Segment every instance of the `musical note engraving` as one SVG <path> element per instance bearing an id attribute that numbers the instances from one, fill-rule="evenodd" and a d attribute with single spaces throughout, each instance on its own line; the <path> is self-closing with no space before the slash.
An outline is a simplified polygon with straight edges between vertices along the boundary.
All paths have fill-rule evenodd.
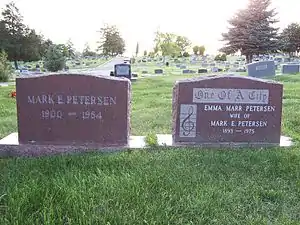
<path id="1" fill-rule="evenodd" d="M 182 104 L 180 110 L 180 132 L 179 136 L 182 137 L 196 137 L 196 123 L 197 109 L 197 105 L 188 105 Z"/>

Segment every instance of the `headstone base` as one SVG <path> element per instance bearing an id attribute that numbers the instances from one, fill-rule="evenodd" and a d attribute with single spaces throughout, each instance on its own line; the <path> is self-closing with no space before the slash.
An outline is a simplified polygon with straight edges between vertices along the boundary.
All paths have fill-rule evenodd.
<path id="1" fill-rule="evenodd" d="M 16 157 L 20 156 L 29 157 L 36 157 L 49 155 L 53 155 L 75 153 L 100 152 L 114 152 L 121 151 L 127 149 L 142 149 L 146 147 L 145 136 L 130 136 L 129 145 L 121 147 L 120 146 L 116 147 L 79 146 L 51 145 L 34 145 L 26 144 L 26 145 L 18 143 L 18 133 L 13 133 L 0 140 L 0 157 Z M 183 144 L 177 144 L 173 145 L 172 140 L 172 135 L 166 134 L 157 134 L 158 141 L 158 145 L 161 146 L 176 148 L 187 147 L 206 147 L 210 148 L 215 147 L 235 147 L 266 147 L 277 146 L 279 144 L 269 145 L 262 143 L 253 144 L 245 143 L 245 145 L 241 144 L 236 144 L 228 143 L 218 144 L 212 145 L 211 143 L 207 144 L 196 145 L 191 143 L 187 145 Z M 288 147 L 292 145 L 291 138 L 283 136 L 281 136 L 280 147 Z"/>

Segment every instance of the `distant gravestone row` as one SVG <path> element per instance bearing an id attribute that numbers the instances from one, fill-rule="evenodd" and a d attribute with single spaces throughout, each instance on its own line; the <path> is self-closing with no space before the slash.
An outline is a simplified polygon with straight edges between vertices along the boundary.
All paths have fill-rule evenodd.
<path id="1" fill-rule="evenodd" d="M 275 61 L 257 61 L 259 62 L 254 62 L 247 65 L 248 71 L 248 75 L 252 77 L 262 78 L 263 77 L 270 77 L 275 76 L 276 72 L 276 71 L 278 68 L 278 64 L 275 64 Z M 300 66 L 299 62 L 292 62 L 294 63 L 283 64 L 282 67 L 282 74 L 293 74 L 300 73 Z"/>
<path id="2" fill-rule="evenodd" d="M 18 136 L 20 147 L 25 146 L 28 151 L 34 146 L 44 146 L 43 150 L 50 154 L 56 151 L 57 146 L 67 146 L 73 148 L 80 147 L 84 150 L 92 148 L 103 148 L 108 149 L 114 147 L 121 148 L 128 147 L 130 132 L 131 82 L 127 78 L 106 77 L 87 75 L 75 75 L 60 74 L 44 76 L 20 78 L 16 79 L 18 126 Z M 216 75 L 178 81 L 175 85 L 173 91 L 173 145 L 218 146 L 271 146 L 280 144 L 282 100 L 282 84 L 253 78 L 229 75 L 216 76 Z"/>

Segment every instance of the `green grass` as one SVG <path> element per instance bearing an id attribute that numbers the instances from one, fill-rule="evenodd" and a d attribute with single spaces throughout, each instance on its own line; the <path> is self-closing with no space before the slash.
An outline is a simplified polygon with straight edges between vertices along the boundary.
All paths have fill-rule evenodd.
<path id="1" fill-rule="evenodd" d="M 15 90 L 15 86 L 10 86 L 6 87 L 0 87 L 0 138 L 2 138 L 11 133 L 17 131 L 17 121 L 16 116 L 17 118 L 16 107 L 16 101 L 15 99 L 10 97 L 11 91 Z"/>
<path id="2" fill-rule="evenodd" d="M 217 150 L 195 149 L 160 150 L 155 148 L 142 151 L 132 151 L 110 154 L 89 154 L 33 158 L 12 158 L 0 159 L 0 219 L 0 224 L 115 224 L 218 224 L 222 225 L 229 224 L 299 224 L 300 218 L 300 153 L 298 143 L 300 139 L 300 77 L 292 75 L 275 77 L 284 84 L 283 117 L 283 134 L 291 136 L 297 144 L 289 149 L 276 148 L 251 150 L 246 149 L 238 150 L 221 149 Z M 145 135 L 151 133 L 171 133 L 171 116 L 172 88 L 175 81 L 184 76 L 168 76 L 142 79 L 133 84 L 132 119 L 132 133 L 136 135 Z M 2 137 L 16 130 L 16 121 L 15 100 L 8 97 L 11 87 L 0 88 L 0 128 Z"/>

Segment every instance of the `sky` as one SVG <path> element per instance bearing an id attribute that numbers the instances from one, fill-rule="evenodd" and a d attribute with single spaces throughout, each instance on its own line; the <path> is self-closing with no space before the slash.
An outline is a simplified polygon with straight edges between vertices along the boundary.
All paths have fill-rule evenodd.
<path id="1" fill-rule="evenodd" d="M 193 45 L 205 45 L 207 54 L 215 54 L 222 45 L 220 41 L 222 32 L 226 32 L 228 25 L 227 20 L 231 18 L 237 10 L 245 8 L 247 4 L 248 0 L 186 0 L 182 1 L 170 0 L 78 0 L 15 0 L 16 5 L 19 9 L 24 18 L 24 23 L 39 32 L 56 43 L 66 43 L 70 38 L 76 49 L 82 51 L 87 42 L 93 50 L 97 47 L 96 43 L 99 38 L 98 30 L 106 23 L 117 26 L 125 40 L 126 46 L 126 55 L 130 56 L 134 54 L 137 42 L 139 43 L 140 55 L 145 50 L 149 51 L 153 49 L 154 32 L 159 29 L 162 32 L 169 32 L 188 37 L 192 41 Z M 300 17 L 299 12 L 300 4 L 300 0 L 272 0 L 272 7 L 275 7 L 278 13 L 277 18 L 281 21 L 276 25 L 282 29 L 292 22 L 300 22 Z M 1 9 L 11 0 L 0 0 L 0 7 Z"/>

